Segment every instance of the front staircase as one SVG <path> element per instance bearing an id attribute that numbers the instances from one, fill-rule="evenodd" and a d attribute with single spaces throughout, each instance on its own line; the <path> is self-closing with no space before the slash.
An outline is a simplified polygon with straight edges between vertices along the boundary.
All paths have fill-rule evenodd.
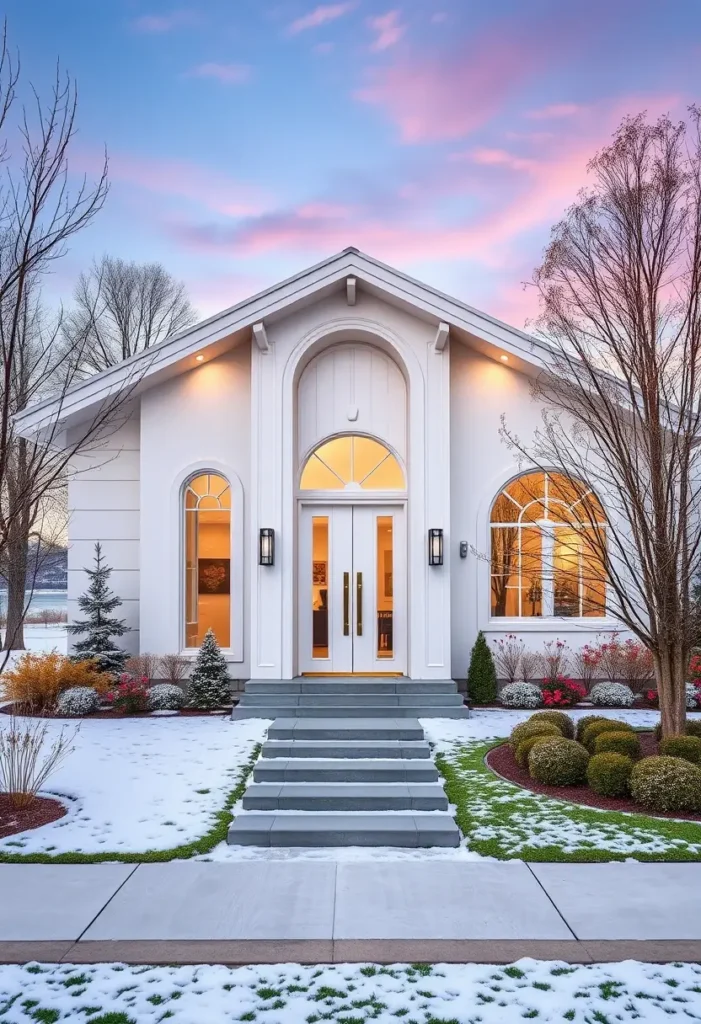
<path id="1" fill-rule="evenodd" d="M 242 808 L 228 830 L 228 844 L 267 847 L 457 847 L 461 840 L 423 730 L 417 719 L 403 718 L 314 719 L 292 718 L 274 720 L 242 801 Z"/>

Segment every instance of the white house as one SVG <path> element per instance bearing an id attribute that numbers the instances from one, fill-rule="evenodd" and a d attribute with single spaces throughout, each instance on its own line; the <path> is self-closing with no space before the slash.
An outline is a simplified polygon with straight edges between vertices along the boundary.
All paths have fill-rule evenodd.
<path id="1" fill-rule="evenodd" d="M 104 401 L 129 385 L 132 390 L 121 420 L 101 443 L 77 460 L 69 488 L 69 619 L 74 612 L 96 541 L 101 541 L 131 632 L 126 639 L 133 651 L 193 652 L 212 625 L 236 679 L 289 679 L 303 673 L 399 673 L 415 679 L 463 678 L 478 629 L 493 639 L 513 631 L 534 646 L 558 636 L 577 646 L 617 624 L 606 617 L 605 596 L 578 574 L 571 548 L 577 495 L 567 494 L 555 474 L 519 479 L 519 467 L 499 436 L 501 414 L 522 437 L 531 434 L 540 412 L 529 391 L 529 377 L 538 371 L 543 348 L 528 336 L 351 248 L 73 388 L 59 409 L 50 401 L 33 406 L 18 419 L 22 433 L 36 432 L 59 413 L 69 439 Z M 498 566 L 508 535 L 509 573 Z M 555 567 L 552 576 L 541 569 L 548 558 Z"/>

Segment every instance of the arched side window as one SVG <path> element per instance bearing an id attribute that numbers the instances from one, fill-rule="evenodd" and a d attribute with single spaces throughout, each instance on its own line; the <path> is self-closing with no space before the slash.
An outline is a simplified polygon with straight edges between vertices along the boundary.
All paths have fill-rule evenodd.
<path id="1" fill-rule="evenodd" d="M 227 479 L 215 473 L 203 473 L 190 479 L 184 489 L 185 569 L 185 647 L 192 648 L 200 646 L 207 630 L 212 627 L 220 647 L 229 649 L 231 640 L 231 490 Z"/>
<path id="2" fill-rule="evenodd" d="M 405 490 L 404 472 L 396 458 L 384 445 L 374 439 L 358 435 L 348 435 L 335 438 L 322 444 L 309 456 L 301 475 L 300 490 Z"/>
<path id="3" fill-rule="evenodd" d="M 496 617 L 602 617 L 606 615 L 605 517 L 601 504 L 592 490 L 557 473 L 534 472 L 525 474 L 511 481 L 498 495 L 491 509 L 491 616 Z"/>

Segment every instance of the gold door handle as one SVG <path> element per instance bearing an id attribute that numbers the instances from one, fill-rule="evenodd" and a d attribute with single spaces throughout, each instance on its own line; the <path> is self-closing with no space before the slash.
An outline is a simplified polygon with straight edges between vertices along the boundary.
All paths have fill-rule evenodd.
<path id="1" fill-rule="evenodd" d="M 344 572 L 343 577 L 343 636 L 349 636 L 349 599 L 350 575 L 348 572 Z"/>
<path id="2" fill-rule="evenodd" d="M 357 620 L 357 636 L 363 636 L 362 592 L 362 572 L 357 572 L 356 579 L 356 598 Z"/>

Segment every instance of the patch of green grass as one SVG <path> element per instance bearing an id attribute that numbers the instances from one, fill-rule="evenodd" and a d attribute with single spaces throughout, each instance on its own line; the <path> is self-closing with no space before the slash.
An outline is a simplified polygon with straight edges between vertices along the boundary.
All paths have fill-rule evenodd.
<path id="1" fill-rule="evenodd" d="M 62 981 L 62 983 L 65 987 L 80 986 L 84 986 L 88 984 L 90 980 L 90 977 L 84 974 L 73 975 Z"/>
<path id="2" fill-rule="evenodd" d="M 56 1024 L 60 1016 L 60 1012 L 57 1010 L 49 1008 L 38 1008 L 33 1011 L 31 1015 L 32 1019 L 38 1022 L 38 1024 Z"/>
<path id="3" fill-rule="evenodd" d="M 136 1024 L 133 1018 L 128 1017 L 126 1014 L 119 1012 L 109 1012 L 97 1018 L 93 1018 L 90 1024 Z"/>
<path id="4" fill-rule="evenodd" d="M 256 990 L 256 995 L 260 998 L 265 1000 L 275 998 L 281 995 L 282 990 L 264 986 Z"/>
<path id="5" fill-rule="evenodd" d="M 322 1001 L 326 999 L 331 999 L 335 998 L 342 999 L 347 998 L 347 993 L 329 986 L 320 986 L 313 995 L 312 998 L 316 1001 Z"/>
<path id="6" fill-rule="evenodd" d="M 594 862 L 623 861 L 630 858 L 646 862 L 701 861 L 701 823 L 654 817 L 644 814 L 600 810 L 533 793 L 498 777 L 486 766 L 485 758 L 490 749 L 505 741 L 457 745 L 447 754 L 436 754 L 436 763 L 445 780 L 445 789 L 450 802 L 456 805 L 456 819 L 470 849 L 482 855 L 502 860 L 519 859 L 535 862 Z M 532 838 L 539 830 L 524 827 L 523 821 L 538 822 L 539 818 L 556 832 L 559 822 L 565 830 L 568 825 L 581 826 L 576 846 L 566 850 L 558 845 L 534 845 Z M 598 839 L 602 831 L 621 839 L 641 844 L 647 838 L 651 846 L 663 842 L 668 849 L 647 851 L 631 845 L 629 849 L 606 849 Z M 587 828 L 591 829 L 592 839 L 586 840 Z M 483 837 L 480 831 L 494 834 Z"/>
<path id="7" fill-rule="evenodd" d="M 306 986 L 295 984 L 287 986 L 286 992 L 290 993 L 299 992 L 304 992 L 308 991 L 308 987 Z"/>
<path id="8" fill-rule="evenodd" d="M 513 964 L 504 968 L 503 973 L 509 977 L 515 979 L 520 979 L 525 977 L 525 973 Z"/>
<path id="9" fill-rule="evenodd" d="M 254 1011 L 250 1010 L 241 1015 L 239 1019 L 242 1021 L 253 1021 L 256 1019 L 256 1015 Z"/>
<path id="10" fill-rule="evenodd" d="M 136 863 L 158 863 L 204 855 L 211 852 L 215 847 L 226 840 L 229 827 L 233 819 L 232 808 L 242 796 L 261 749 L 261 745 L 257 744 L 249 759 L 240 769 L 236 786 L 228 795 L 221 810 L 216 813 L 214 823 L 204 835 L 192 842 L 168 849 L 148 851 L 141 853 L 103 852 L 94 854 L 70 853 L 51 855 L 46 853 L 20 854 L 0 852 L 0 863 L 44 863 L 81 864 L 107 862 Z"/>
<path id="11" fill-rule="evenodd" d="M 427 976 L 433 973 L 433 965 L 425 963 L 413 963 L 410 968 L 417 973 L 423 976 Z"/>

